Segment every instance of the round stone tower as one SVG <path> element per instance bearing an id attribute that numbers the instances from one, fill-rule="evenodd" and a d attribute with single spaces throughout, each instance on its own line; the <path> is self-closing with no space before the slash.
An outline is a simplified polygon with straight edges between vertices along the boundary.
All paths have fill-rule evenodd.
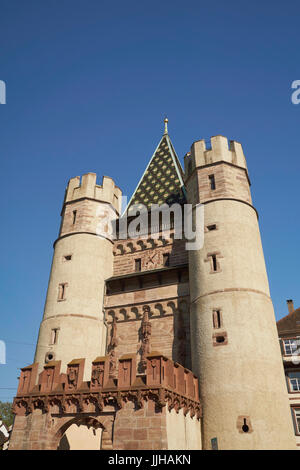
<path id="1" fill-rule="evenodd" d="M 186 185 L 189 204 L 204 204 L 204 246 L 200 250 L 189 251 L 191 314 L 191 341 L 193 372 L 199 376 L 201 398 L 203 406 L 203 448 L 236 449 L 296 449 L 295 441 L 273 308 L 269 288 L 256 211 L 252 204 L 247 166 L 241 145 L 231 140 L 229 148 L 226 137 L 216 136 L 211 138 L 211 145 L 206 146 L 205 141 L 201 140 L 194 143 L 189 154 L 185 156 Z"/>
<path id="2" fill-rule="evenodd" d="M 121 191 L 110 177 L 104 177 L 102 186 L 96 185 L 96 174 L 89 173 L 82 176 L 81 183 L 79 177 L 73 178 L 69 181 L 61 214 L 62 218 L 59 236 L 54 245 L 54 253 L 43 319 L 40 328 L 35 358 L 41 370 L 45 363 L 54 360 L 62 360 L 62 372 L 65 372 L 67 363 L 75 358 L 86 358 L 85 379 L 89 379 L 91 363 L 97 356 L 104 354 L 105 348 L 106 330 L 103 320 L 103 300 L 105 279 L 113 275 L 113 261 L 112 242 L 101 227 L 105 227 L 104 221 L 110 217 L 113 211 L 118 217 L 121 209 Z"/>

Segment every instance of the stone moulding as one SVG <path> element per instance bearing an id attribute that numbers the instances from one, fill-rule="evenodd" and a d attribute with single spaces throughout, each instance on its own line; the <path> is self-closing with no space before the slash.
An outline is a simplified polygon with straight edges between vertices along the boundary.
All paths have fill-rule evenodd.
<path id="1" fill-rule="evenodd" d="M 190 413 L 191 417 L 196 416 L 199 420 L 202 415 L 202 409 L 199 397 L 198 379 L 193 373 L 178 363 L 174 362 L 159 352 L 155 351 L 145 355 L 145 370 L 143 375 L 137 374 L 136 354 L 128 354 L 119 358 L 118 377 L 113 379 L 109 374 L 110 368 L 109 356 L 97 357 L 92 363 L 91 380 L 86 382 L 82 381 L 86 359 L 75 359 L 68 363 L 66 373 L 60 373 L 61 361 L 53 361 L 45 365 L 37 380 L 38 363 L 22 368 L 17 395 L 14 400 L 13 410 L 16 415 L 29 415 L 36 409 L 40 409 L 44 413 L 58 414 L 75 413 L 98 413 L 103 411 L 105 407 L 113 407 L 115 411 L 123 407 L 126 402 L 132 401 L 137 409 L 143 408 L 145 401 L 154 400 L 158 411 L 167 406 L 170 412 L 173 408 L 177 413 L 182 409 L 184 414 Z"/>
<path id="2" fill-rule="evenodd" d="M 160 410 L 166 406 L 170 412 L 173 408 L 178 414 L 182 408 L 185 417 L 189 412 L 192 419 L 195 415 L 198 421 L 202 416 L 202 407 L 199 401 L 194 400 L 180 394 L 168 388 L 162 387 L 151 388 L 147 387 L 139 389 L 134 387 L 126 390 L 107 390 L 93 393 L 84 390 L 73 393 L 50 393 L 46 395 L 32 394 L 21 397 L 17 396 L 14 400 L 13 407 L 13 412 L 17 415 L 26 415 L 30 414 L 36 409 L 41 409 L 44 413 L 63 414 L 74 413 L 74 404 L 76 409 L 76 413 L 91 413 L 91 404 L 94 408 L 93 412 L 102 412 L 105 406 L 113 406 L 118 409 L 122 409 L 126 402 L 132 401 L 138 409 L 144 407 L 144 402 L 150 400 L 154 401 Z"/>

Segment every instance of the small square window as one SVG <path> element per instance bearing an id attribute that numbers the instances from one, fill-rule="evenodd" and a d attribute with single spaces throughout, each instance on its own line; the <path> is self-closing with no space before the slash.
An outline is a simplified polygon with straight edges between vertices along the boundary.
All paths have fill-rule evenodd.
<path id="1" fill-rule="evenodd" d="M 222 331 L 224 332 L 215 333 L 212 335 L 213 341 L 213 346 L 218 346 L 227 345 L 228 343 L 228 338 L 227 333 L 226 331 Z"/>
<path id="2" fill-rule="evenodd" d="M 207 228 L 208 231 L 212 231 L 217 229 L 217 228 L 216 224 L 211 224 L 213 225 L 208 225 Z"/>
<path id="3" fill-rule="evenodd" d="M 71 261 L 72 257 L 72 255 L 66 255 L 63 257 L 64 261 Z"/>
<path id="4" fill-rule="evenodd" d="M 296 355 L 297 353 L 297 339 L 295 338 L 291 338 L 293 339 L 283 340 L 285 355 Z"/>

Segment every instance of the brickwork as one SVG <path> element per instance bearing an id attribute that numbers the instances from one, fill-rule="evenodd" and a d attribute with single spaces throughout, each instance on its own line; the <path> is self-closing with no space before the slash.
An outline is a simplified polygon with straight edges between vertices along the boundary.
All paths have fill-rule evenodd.
<path id="1" fill-rule="evenodd" d="M 249 185 L 246 170 L 224 163 L 220 163 L 212 167 L 210 166 L 201 169 L 197 176 L 198 188 L 198 194 L 200 194 L 200 201 L 201 203 L 219 198 L 234 198 L 242 200 L 250 204 L 252 203 Z M 216 188 L 213 191 L 210 187 L 209 175 L 214 175 Z"/>
<path id="2" fill-rule="evenodd" d="M 198 381 L 196 376 L 189 370 L 170 360 L 159 352 L 145 355 L 145 373 L 138 376 L 134 354 L 125 355 L 120 358 L 118 378 L 113 381 L 110 375 L 110 363 L 107 356 L 97 358 L 93 361 L 90 381 L 82 382 L 85 366 L 84 359 L 74 359 L 68 365 L 67 373 L 60 374 L 60 361 L 46 366 L 37 379 L 37 364 L 21 369 L 20 385 L 12 408 L 16 416 L 10 444 L 11 450 L 53 450 L 57 449 L 64 434 L 73 424 L 102 429 L 102 449 L 167 449 L 167 414 L 174 410 L 178 413 L 183 409 L 184 416 L 199 423 L 202 413 L 201 405 L 199 401 Z M 46 380 L 48 375 L 57 378 L 54 380 Z M 53 373 L 49 375 L 49 368 L 53 368 Z M 30 384 L 25 388 L 24 383 Z"/>
<path id="3" fill-rule="evenodd" d="M 141 271 L 151 270 L 164 267 L 164 255 L 169 253 L 169 260 L 168 264 L 170 267 L 185 264 L 188 262 L 188 255 L 184 248 L 185 240 L 174 240 L 171 238 L 164 243 L 159 240 L 127 240 L 122 243 L 118 240 L 114 242 L 114 275 L 117 276 L 134 273 L 135 271 L 135 259 L 141 259 Z"/>
<path id="4" fill-rule="evenodd" d="M 92 201 L 85 199 L 79 201 L 75 201 L 71 204 L 66 205 L 64 211 L 64 215 L 60 235 L 61 237 L 67 233 L 82 232 L 86 232 L 95 233 L 97 225 L 100 221 L 100 217 L 98 220 L 95 217 L 98 206 L 99 207 L 100 203 L 96 201 Z M 102 207 L 105 207 L 104 203 Z M 76 210 L 76 216 L 74 213 Z"/>
<path id="5" fill-rule="evenodd" d="M 174 360 L 190 368 L 190 357 L 189 324 L 189 319 L 187 315 L 179 314 L 174 315 L 170 315 L 162 317 L 151 318 L 150 321 L 152 328 L 150 340 L 150 346 L 152 351 L 159 351 Z M 135 352 L 139 363 L 141 357 L 141 320 L 132 320 L 130 321 L 121 321 L 117 323 L 117 345 L 115 348 L 116 357 L 117 361 L 123 355 Z M 112 323 L 110 323 L 108 333 L 108 344 L 111 337 Z"/>
<path id="6" fill-rule="evenodd" d="M 41 410 L 36 410 L 30 416 L 16 416 L 9 448 L 11 450 L 16 450 L 20 449 L 27 450 L 42 450 L 49 449 L 49 433 L 51 426 L 51 421 L 50 416 L 43 414 Z"/>
<path id="7" fill-rule="evenodd" d="M 157 409 L 155 402 L 149 400 L 142 409 L 136 410 L 133 403 L 129 402 L 117 413 L 114 430 L 114 450 L 159 450 L 168 449 L 166 427 L 166 407 L 161 410 Z"/>
<path id="8" fill-rule="evenodd" d="M 41 325 L 35 363 L 22 369 L 18 390 L 13 407 L 16 416 L 9 449 L 61 449 L 73 439 L 71 449 L 81 445 L 75 426 L 93 431 L 98 440 L 94 444 L 97 449 L 106 449 L 124 450 L 211 449 L 212 438 L 218 438 L 219 449 L 293 448 L 293 437 L 271 301 L 256 214 L 253 209 L 247 167 L 241 144 L 216 135 L 208 142 L 201 140 L 194 143 L 185 158 L 186 177 L 184 188 L 180 166 L 165 129 L 164 149 L 156 155 L 134 197 L 134 202 L 146 202 L 149 209 L 155 201 L 204 203 L 204 245 L 202 249 L 185 251 L 185 240 L 175 240 L 173 228 L 167 232 L 168 223 L 164 220 L 155 222 L 156 230 L 163 229 L 158 239 L 149 237 L 113 241 L 105 236 L 107 218 L 121 213 L 121 192 L 112 179 L 104 176 L 102 186 L 96 184 L 96 175 L 92 173 L 70 179 L 65 195 L 59 238 L 56 243 L 43 320 Z M 284 336 L 292 326 L 289 319 L 279 325 Z M 121 232 L 123 219 L 119 219 L 115 228 Z M 172 163 L 177 168 L 175 173 L 170 171 Z M 201 398 L 200 403 L 198 381 L 199 375 Z M 84 441 L 88 446 L 87 433 Z"/>
<path id="9" fill-rule="evenodd" d="M 94 426 L 94 429 L 101 427 L 103 431 L 101 449 L 112 449 L 112 427 L 114 419 L 114 414 L 110 412 L 105 413 L 92 417 L 89 415 L 74 415 L 64 416 L 55 414 L 45 413 L 40 409 L 35 409 L 31 414 L 22 416 L 18 415 L 16 416 L 10 441 L 9 450 L 57 450 L 61 440 L 66 430 L 73 424 Z"/>

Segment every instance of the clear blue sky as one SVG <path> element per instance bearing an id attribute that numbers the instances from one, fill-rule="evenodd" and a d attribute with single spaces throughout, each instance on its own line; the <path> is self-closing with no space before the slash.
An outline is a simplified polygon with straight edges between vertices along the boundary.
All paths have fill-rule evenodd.
<path id="1" fill-rule="evenodd" d="M 16 386 L 19 368 L 31 363 L 43 310 L 52 256 L 52 244 L 58 233 L 64 189 L 69 178 L 90 171 L 113 177 L 124 192 L 130 197 L 162 134 L 164 113 L 168 114 L 170 136 L 181 160 L 194 140 L 220 134 L 241 142 L 246 155 L 251 179 L 254 203 L 260 214 L 260 224 L 273 301 L 278 319 L 287 312 L 286 299 L 293 298 L 296 306 L 300 306 L 299 283 L 299 172 L 299 135 L 300 107 L 291 103 L 291 82 L 299 78 L 299 27 L 300 5 L 298 1 L 216 1 L 212 2 L 167 0 L 138 1 L 64 0 L 47 2 L 38 0 L 0 0 L 0 79 L 7 83 L 7 105 L 0 105 L 1 224 L 0 241 L 1 249 L 0 308 L 1 316 L 0 339 L 7 341 L 7 366 L 0 365 L 0 401 L 12 397 L 16 391 L 2 388 Z"/>

